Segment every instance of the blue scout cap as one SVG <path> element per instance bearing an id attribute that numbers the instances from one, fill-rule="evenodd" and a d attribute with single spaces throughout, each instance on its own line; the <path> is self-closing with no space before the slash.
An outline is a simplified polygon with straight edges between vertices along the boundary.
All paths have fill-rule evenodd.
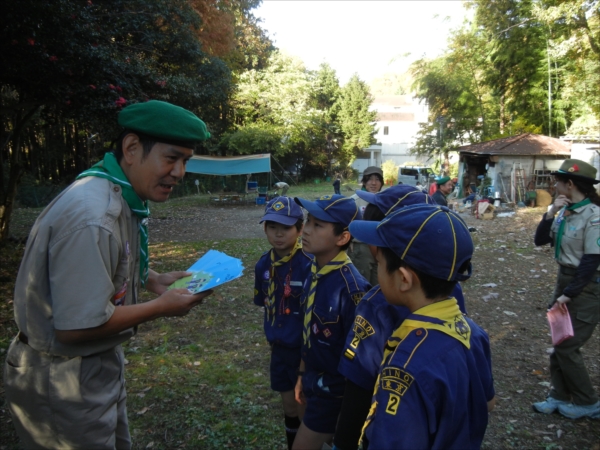
<path id="1" fill-rule="evenodd" d="M 435 204 L 430 196 L 419 189 L 409 185 L 395 185 L 377 193 L 373 193 L 366 191 L 356 190 L 356 195 L 360 198 L 377 207 L 386 216 L 398 208 L 415 204 Z"/>
<path id="2" fill-rule="evenodd" d="M 303 219 L 304 217 L 301 207 L 297 204 L 296 204 L 292 198 L 285 196 L 280 196 L 269 201 L 265 208 L 265 214 L 262 218 L 259 223 L 266 221 L 273 221 L 288 226 L 296 224 L 299 219 Z"/>
<path id="3" fill-rule="evenodd" d="M 313 202 L 296 197 L 295 202 L 303 207 L 313 216 L 319 220 L 334 223 L 339 223 L 347 227 L 353 220 L 362 219 L 357 206 L 353 198 L 335 194 L 337 195 L 326 195 Z"/>
<path id="4" fill-rule="evenodd" d="M 472 257 L 474 246 L 467 226 L 460 217 L 445 206 L 421 204 L 408 206 L 395 211 L 380 222 L 364 221 L 355 221 L 350 226 L 350 233 L 357 239 L 368 244 L 390 249 L 410 266 L 430 276 L 449 281 L 464 281 L 470 277 L 472 269 L 470 261 Z M 467 273 L 459 273 L 458 269 L 468 262 Z"/>
<path id="5" fill-rule="evenodd" d="M 192 112 L 164 101 L 152 100 L 151 101 L 133 104 L 125 108 L 119 113 L 118 122 L 124 128 L 139 132 L 151 137 L 157 138 L 158 142 L 176 142 L 191 146 L 198 142 L 209 138 L 210 134 L 207 130 L 206 124 Z"/>

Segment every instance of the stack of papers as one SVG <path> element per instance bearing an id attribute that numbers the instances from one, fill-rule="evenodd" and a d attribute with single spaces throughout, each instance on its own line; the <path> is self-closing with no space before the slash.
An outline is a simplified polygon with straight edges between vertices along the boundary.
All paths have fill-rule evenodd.
<path id="1" fill-rule="evenodd" d="M 224 253 L 214 250 L 210 250 L 204 255 L 189 268 L 186 270 L 193 273 L 193 275 L 182 278 L 173 283 L 169 288 L 185 288 L 194 294 L 208 290 L 242 276 L 244 268 L 242 261 L 236 258 L 229 256 Z"/>

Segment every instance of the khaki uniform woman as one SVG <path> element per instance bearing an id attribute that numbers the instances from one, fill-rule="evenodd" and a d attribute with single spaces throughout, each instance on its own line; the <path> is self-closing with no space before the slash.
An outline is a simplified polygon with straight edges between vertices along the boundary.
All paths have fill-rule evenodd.
<path id="1" fill-rule="evenodd" d="M 538 226 L 535 237 L 535 245 L 553 244 L 559 268 L 552 303 L 558 302 L 563 312 L 568 310 L 573 326 L 574 336 L 555 346 L 550 358 L 550 367 L 552 387 L 546 400 L 532 404 L 535 411 L 548 414 L 558 410 L 564 416 L 574 419 L 585 417 L 600 418 L 600 402 L 592 384 L 579 349 L 591 338 L 600 317 L 600 199 L 593 186 L 600 181 L 595 179 L 597 170 L 586 162 L 574 159 L 565 161 L 557 172 L 553 172 L 557 196 L 553 204 Z"/>

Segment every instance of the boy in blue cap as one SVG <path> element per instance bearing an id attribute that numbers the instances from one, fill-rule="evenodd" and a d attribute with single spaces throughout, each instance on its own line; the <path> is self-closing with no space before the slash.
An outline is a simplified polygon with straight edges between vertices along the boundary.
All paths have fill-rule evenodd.
<path id="1" fill-rule="evenodd" d="M 345 380 L 337 369 L 343 349 L 343 344 L 353 322 L 356 305 L 371 286 L 359 273 L 345 252 L 353 238 L 348 230 L 349 224 L 360 216 L 354 199 L 338 195 L 327 195 L 313 202 L 295 197 L 296 202 L 309 212 L 303 231 L 302 242 L 305 251 L 314 255 L 311 270 L 312 276 L 305 281 L 304 314 L 304 327 L 301 365 L 295 390 L 296 400 L 300 403 L 306 403 L 306 410 L 294 444 L 294 449 L 311 449 L 320 450 L 325 442 L 329 442 L 333 436 L 344 393 Z"/>
<path id="2" fill-rule="evenodd" d="M 395 330 L 411 312 L 404 306 L 389 305 L 386 300 L 379 285 L 376 285 L 366 294 L 356 308 L 355 322 L 346 339 L 344 350 L 338 369 L 340 373 L 346 377 L 346 385 L 342 407 L 334 439 L 335 448 L 342 450 L 357 448 L 362 426 L 369 412 L 372 396 L 383 354 L 385 343 Z M 362 220 L 380 221 L 390 214 L 402 207 L 418 204 L 434 204 L 431 198 L 418 188 L 407 185 L 396 185 L 377 193 L 356 190 L 357 195 L 369 203 L 365 209 Z M 452 293 L 456 299 L 462 312 L 466 312 L 461 286 L 457 283 Z M 375 257 L 377 248 L 370 245 L 370 249 Z"/>
<path id="3" fill-rule="evenodd" d="M 358 221 L 350 225 L 350 230 L 361 240 L 377 247 L 380 287 L 389 304 L 405 306 L 411 313 L 393 333 L 386 345 L 369 415 L 363 429 L 362 442 L 363 449 L 378 449 L 383 448 L 410 449 L 449 448 L 473 449 L 480 448 L 487 425 L 488 410 L 493 406 L 494 392 L 488 336 L 481 328 L 461 313 L 456 300 L 450 296 L 456 282 L 470 278 L 473 245 L 467 226 L 460 218 L 445 206 L 415 205 L 402 208 L 379 222 Z M 434 263 L 429 255 L 434 253 L 438 256 Z"/>
<path id="4" fill-rule="evenodd" d="M 302 210 L 292 198 L 281 196 L 273 199 L 266 205 L 265 214 L 259 223 L 264 223 L 265 234 L 272 248 L 261 256 L 255 267 L 254 303 L 265 308 L 264 329 L 267 340 L 271 346 L 270 378 L 271 388 L 281 394 L 283 405 L 286 435 L 290 450 L 302 418 L 304 408 L 295 401 L 294 392 L 300 361 L 300 348 L 302 344 L 303 314 L 299 303 L 303 293 L 303 285 L 311 270 L 311 257 L 304 253 L 299 239 L 302 233 L 304 217 Z"/>

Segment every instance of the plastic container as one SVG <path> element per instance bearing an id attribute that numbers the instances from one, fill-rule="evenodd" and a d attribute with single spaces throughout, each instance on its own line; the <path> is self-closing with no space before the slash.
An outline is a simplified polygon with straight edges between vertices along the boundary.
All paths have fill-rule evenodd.
<path id="1" fill-rule="evenodd" d="M 256 198 L 256 205 L 265 205 L 266 203 L 266 197 L 262 196 L 260 196 Z"/>

